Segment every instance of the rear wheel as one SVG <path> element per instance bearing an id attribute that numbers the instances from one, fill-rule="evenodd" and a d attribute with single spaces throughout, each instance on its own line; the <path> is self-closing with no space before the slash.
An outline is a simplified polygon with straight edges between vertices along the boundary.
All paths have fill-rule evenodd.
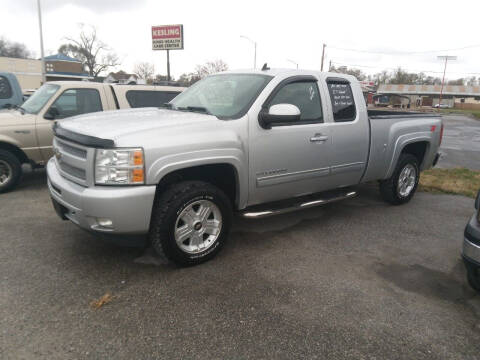
<path id="1" fill-rule="evenodd" d="M 198 181 L 189 181 L 175 184 L 156 198 L 153 211 L 149 236 L 153 247 L 159 254 L 164 255 L 170 260 L 180 266 L 196 265 L 212 258 L 220 251 L 227 239 L 231 221 L 232 211 L 230 201 L 221 190 L 210 184 Z"/>
<path id="2" fill-rule="evenodd" d="M 16 156 L 9 152 L 4 150 L 0 150 L 0 193 L 8 192 L 14 188 L 18 183 L 22 174 L 22 170 L 20 162 Z"/>
<path id="3" fill-rule="evenodd" d="M 416 157 L 410 154 L 404 154 L 406 153 L 400 155 L 400 157 L 392 176 L 386 180 L 380 181 L 380 192 L 383 199 L 388 202 L 394 205 L 398 205 L 403 204 L 411 200 L 417 188 L 420 174 L 418 161 Z"/>

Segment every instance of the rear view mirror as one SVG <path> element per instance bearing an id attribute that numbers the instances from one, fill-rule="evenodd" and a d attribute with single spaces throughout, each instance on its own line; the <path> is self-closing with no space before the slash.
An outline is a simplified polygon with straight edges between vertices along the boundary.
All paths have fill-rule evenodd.
<path id="1" fill-rule="evenodd" d="M 479 192 L 478 191 L 477 196 L 475 202 L 475 209 L 478 209 L 476 210 L 480 209 L 480 189 Z"/>
<path id="2" fill-rule="evenodd" d="M 59 113 L 58 109 L 54 106 L 51 106 L 48 111 L 44 114 L 44 119 L 50 120 L 54 120 L 59 114 Z"/>
<path id="3" fill-rule="evenodd" d="M 265 109 L 259 113 L 259 121 L 261 126 L 266 129 L 270 129 L 272 126 L 290 123 L 300 120 L 301 113 L 298 107 L 294 105 L 290 104 L 278 104 L 270 106 L 267 113 Z"/>

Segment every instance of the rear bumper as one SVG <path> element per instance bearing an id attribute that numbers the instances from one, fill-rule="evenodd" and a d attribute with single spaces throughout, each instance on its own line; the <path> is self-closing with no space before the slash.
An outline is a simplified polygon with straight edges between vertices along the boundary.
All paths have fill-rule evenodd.
<path id="1" fill-rule="evenodd" d="M 120 187 L 98 186 L 89 188 L 83 187 L 65 179 L 60 174 L 52 158 L 47 165 L 48 186 L 55 209 L 61 218 L 66 219 L 87 230 L 104 233 L 119 234 L 146 234 L 149 230 L 151 214 L 156 190 L 156 186 L 130 186 Z M 102 220 L 108 219 L 112 221 L 112 227 L 101 226 Z"/>
<path id="2" fill-rule="evenodd" d="M 475 214 L 466 226 L 464 234 L 464 238 L 462 256 L 465 261 L 480 267 L 480 225 L 477 220 Z"/>

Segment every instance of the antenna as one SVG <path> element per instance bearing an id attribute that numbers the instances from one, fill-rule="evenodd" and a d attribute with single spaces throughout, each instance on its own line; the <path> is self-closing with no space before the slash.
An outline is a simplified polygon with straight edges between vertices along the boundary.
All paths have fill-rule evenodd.
<path id="1" fill-rule="evenodd" d="M 270 70 L 270 69 L 267 64 L 268 63 L 265 63 L 262 68 L 261 70 L 263 71 Z"/>

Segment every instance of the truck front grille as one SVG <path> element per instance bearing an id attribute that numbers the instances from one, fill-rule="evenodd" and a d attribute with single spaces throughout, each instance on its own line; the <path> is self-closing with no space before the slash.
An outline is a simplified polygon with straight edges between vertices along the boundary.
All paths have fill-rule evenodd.
<path id="1" fill-rule="evenodd" d="M 57 140 L 57 143 L 60 149 L 64 152 L 75 156 L 84 159 L 88 158 L 87 157 L 87 152 L 86 150 L 71 146 L 64 142 L 60 141 Z"/>
<path id="2" fill-rule="evenodd" d="M 85 181 L 86 179 L 86 171 L 83 169 L 78 168 L 67 163 L 62 161 L 58 161 L 61 170 L 70 175 L 77 178 Z"/>
<path id="3" fill-rule="evenodd" d="M 55 137 L 53 142 L 55 157 L 55 161 L 61 175 L 65 178 L 78 184 L 86 187 L 92 183 L 92 179 L 88 178 L 93 176 L 93 174 L 89 174 L 88 169 L 93 160 L 95 149 L 86 147 L 66 140 Z"/>

